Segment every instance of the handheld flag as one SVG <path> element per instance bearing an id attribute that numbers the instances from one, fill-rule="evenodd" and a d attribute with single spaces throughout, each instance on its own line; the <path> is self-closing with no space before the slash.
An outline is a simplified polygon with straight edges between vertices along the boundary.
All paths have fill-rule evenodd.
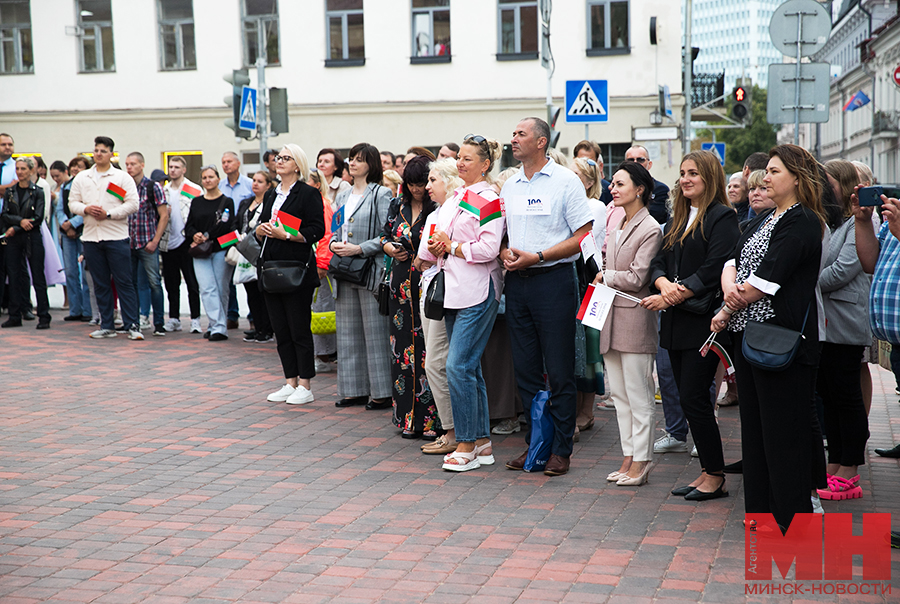
<path id="1" fill-rule="evenodd" d="M 607 319 L 617 292 L 613 289 L 601 284 L 589 286 L 588 293 L 583 301 L 578 314 L 583 325 L 599 330 L 603 328 Z"/>
<path id="2" fill-rule="evenodd" d="M 735 371 L 732 360 L 722 345 L 715 340 L 716 333 L 714 331 L 703 345 L 699 351 L 702 357 L 706 357 L 709 351 L 711 351 L 718 356 L 728 376 L 732 375 Z"/>
<path id="3" fill-rule="evenodd" d="M 284 227 L 285 231 L 294 236 L 299 235 L 299 230 L 301 223 L 301 219 L 281 211 L 276 212 L 276 220 Z"/>
<path id="4" fill-rule="evenodd" d="M 481 227 L 495 219 L 503 216 L 500 198 L 490 201 L 468 189 L 460 203 L 460 208 L 467 211 L 479 219 Z"/>
<path id="5" fill-rule="evenodd" d="M 192 199 L 202 194 L 202 191 L 197 187 L 189 184 L 185 182 L 180 192 L 180 194 L 188 198 L 188 199 Z"/>
<path id="6" fill-rule="evenodd" d="M 221 248 L 225 248 L 238 243 L 239 241 L 239 235 L 237 231 L 233 231 L 217 238 L 217 241 Z"/>
<path id="7" fill-rule="evenodd" d="M 123 202 L 125 197 L 126 193 L 125 189 L 116 185 L 113 183 L 109 183 L 106 191 Z"/>
<path id="8" fill-rule="evenodd" d="M 851 97 L 848 101 L 843 108 L 843 111 L 853 111 L 869 103 L 870 99 L 861 91 L 859 91 Z"/>
<path id="9" fill-rule="evenodd" d="M 344 223 L 344 206 L 343 206 L 333 213 L 331 225 L 331 231 L 334 232 L 341 228 Z"/>

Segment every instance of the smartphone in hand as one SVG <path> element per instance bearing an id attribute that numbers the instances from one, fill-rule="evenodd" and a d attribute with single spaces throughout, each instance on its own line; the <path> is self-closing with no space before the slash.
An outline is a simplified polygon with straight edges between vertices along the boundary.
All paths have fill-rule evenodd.
<path id="1" fill-rule="evenodd" d="M 880 206 L 883 202 L 881 198 L 883 194 L 883 187 L 879 186 L 871 186 L 858 189 L 857 194 L 860 207 L 867 207 Z"/>

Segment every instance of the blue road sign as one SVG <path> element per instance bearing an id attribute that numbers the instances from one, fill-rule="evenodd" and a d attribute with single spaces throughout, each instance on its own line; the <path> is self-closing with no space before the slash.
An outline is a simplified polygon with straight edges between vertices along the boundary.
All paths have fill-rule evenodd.
<path id="1" fill-rule="evenodd" d="M 604 80 L 571 80 L 566 82 L 565 113 L 566 123 L 586 123 L 607 122 L 609 117 L 608 81 Z"/>
<path id="2" fill-rule="evenodd" d="M 726 147 L 726 143 L 722 142 L 716 142 L 714 143 L 702 143 L 701 148 L 705 151 L 710 151 L 717 156 L 721 164 L 724 168 L 725 163 Z"/>
<path id="3" fill-rule="evenodd" d="M 242 89 L 240 114 L 239 127 L 242 129 L 255 131 L 257 127 L 257 90 L 248 86 L 243 86 Z"/>

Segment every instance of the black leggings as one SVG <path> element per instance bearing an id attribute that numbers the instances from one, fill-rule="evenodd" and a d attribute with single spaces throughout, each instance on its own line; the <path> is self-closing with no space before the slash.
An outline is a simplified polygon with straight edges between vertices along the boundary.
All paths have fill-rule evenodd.
<path id="1" fill-rule="evenodd" d="M 311 305 L 314 288 L 303 286 L 296 292 L 284 294 L 263 293 L 276 341 L 277 349 L 283 368 L 285 378 L 294 378 L 309 379 L 315 377 L 315 367 L 314 348 L 311 327 Z"/>
<path id="2" fill-rule="evenodd" d="M 862 396 L 859 368 L 863 350 L 863 346 L 833 344 L 825 342 L 822 347 L 817 380 L 817 390 L 823 401 L 825 416 L 825 430 L 828 440 L 828 463 L 846 466 L 856 466 L 865 464 L 865 446 L 869 436 L 868 421 Z"/>
<path id="3" fill-rule="evenodd" d="M 180 316 L 180 288 L 183 274 L 187 288 L 190 313 L 192 319 L 199 319 L 201 310 L 200 302 L 199 287 L 193 268 L 193 258 L 187 253 L 191 243 L 186 239 L 178 248 L 165 252 L 161 252 L 163 278 L 169 304 L 169 317 L 176 319 Z"/>
<path id="4" fill-rule="evenodd" d="M 724 457 L 719 427 L 715 417 L 715 404 L 710 395 L 710 384 L 714 380 L 719 358 L 711 353 L 703 358 L 697 349 L 668 351 L 679 395 L 681 406 L 696 445 L 702 469 L 710 474 L 721 474 L 724 468 Z"/>

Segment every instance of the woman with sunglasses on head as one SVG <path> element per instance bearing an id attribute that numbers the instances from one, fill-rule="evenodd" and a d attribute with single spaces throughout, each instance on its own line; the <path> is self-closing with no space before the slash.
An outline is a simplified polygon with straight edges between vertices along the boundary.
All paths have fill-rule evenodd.
<path id="1" fill-rule="evenodd" d="M 339 272 L 331 271 L 337 281 L 336 316 L 338 359 L 338 408 L 364 404 L 369 411 L 391 408 L 391 381 L 389 329 L 388 318 L 379 314 L 378 303 L 372 294 L 384 267 L 384 254 L 381 238 L 382 228 L 386 221 L 391 201 L 391 190 L 379 184 L 383 176 L 380 154 L 377 148 L 367 143 L 359 143 L 350 149 L 349 171 L 354 183 L 352 187 L 338 194 L 335 200 L 336 211 L 343 213 L 342 224 L 332 234 L 329 246 L 330 251 L 340 258 L 356 257 L 361 260 L 372 258 L 371 262 L 361 263 L 365 274 L 360 275 L 361 284 L 343 278 Z"/>
<path id="2" fill-rule="evenodd" d="M 500 144 L 479 135 L 468 135 L 463 141 L 457 161 L 458 172 L 465 185 L 454 192 L 440 208 L 435 231 L 420 247 L 419 254 L 423 261 L 438 263 L 443 269 L 445 282 L 444 317 L 449 343 L 449 350 L 446 367 L 457 443 L 456 450 L 444 457 L 443 469 L 462 472 L 495 463 L 490 438 L 491 429 L 486 387 L 481 366 L 482 355 L 487 344 L 499 306 L 499 300 L 502 289 L 502 274 L 498 258 L 506 224 L 500 212 L 499 197 L 492 185 L 490 173 L 500 154 Z"/>
<path id="3" fill-rule="evenodd" d="M 393 384 L 393 424 L 401 428 L 403 438 L 412 439 L 425 437 L 430 440 L 436 438 L 436 409 L 424 370 L 425 350 L 422 322 L 419 312 L 419 286 L 420 274 L 414 263 L 427 218 L 436 206 L 426 191 L 430 160 L 423 156 L 414 156 L 405 166 L 400 196 L 393 200 L 381 237 L 384 253 L 391 257 L 389 310 L 392 378 Z"/>
<path id="4" fill-rule="evenodd" d="M 682 408 L 695 442 L 701 463 L 701 475 L 689 484 L 671 491 L 689 500 L 702 501 L 726 496 L 722 441 L 715 415 L 715 393 L 709 393 L 719 361 L 715 354 L 701 355 L 700 350 L 709 335 L 709 323 L 721 304 L 720 275 L 740 233 L 736 214 L 727 201 L 724 171 L 715 155 L 706 150 L 686 154 L 681 162 L 680 177 L 672 197 L 673 216 L 666 222 L 663 245 L 653 262 L 651 276 L 656 294 L 646 297 L 641 304 L 646 310 L 665 311 L 660 318 L 660 346 L 668 351 Z"/>

